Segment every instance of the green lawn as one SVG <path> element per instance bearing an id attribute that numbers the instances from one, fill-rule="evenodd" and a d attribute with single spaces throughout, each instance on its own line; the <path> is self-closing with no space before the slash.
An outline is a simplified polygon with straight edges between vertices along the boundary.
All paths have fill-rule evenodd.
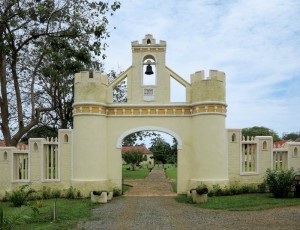
<path id="1" fill-rule="evenodd" d="M 177 168 L 171 165 L 167 165 L 169 166 L 165 167 L 166 169 L 166 173 L 168 178 L 172 179 L 177 180 Z"/>
<path id="2" fill-rule="evenodd" d="M 253 194 L 245 194 L 232 196 L 228 196 L 208 197 L 208 201 L 206 203 L 198 204 L 192 204 L 200 208 L 213 209 L 218 209 L 234 211 L 254 211 L 267 209 L 279 207 L 291 206 L 300 205 L 300 198 L 287 198 L 281 199 L 272 197 L 271 193 L 257 193 Z M 185 195 L 180 195 L 175 199 L 179 202 L 191 202 Z"/>
<path id="3" fill-rule="evenodd" d="M 166 175 L 168 178 L 172 180 L 172 183 L 171 184 L 174 192 L 177 192 L 177 168 L 171 165 L 168 165 L 164 168 L 166 168 Z"/>
<path id="4" fill-rule="evenodd" d="M 129 170 L 126 169 L 130 168 L 130 165 L 123 165 L 122 168 L 122 175 L 123 179 L 143 179 L 149 174 L 149 170 L 144 166 L 141 168 L 136 169 L 135 171 Z"/>
<path id="5" fill-rule="evenodd" d="M 57 200 L 57 210 L 56 214 L 57 218 L 55 222 L 53 220 L 53 216 L 54 198 L 49 200 L 44 200 L 32 201 L 29 203 L 33 206 L 38 208 L 39 213 L 35 215 L 31 208 L 27 207 L 15 208 L 17 207 L 12 207 L 12 203 L 8 202 L 0 202 L 0 207 L 3 207 L 4 212 L 4 216 L 11 218 L 17 216 L 24 217 L 22 221 L 22 218 L 17 225 L 11 229 L 22 229 L 26 230 L 33 229 L 37 230 L 41 229 L 45 230 L 50 229 L 70 229 L 76 225 L 79 221 L 88 220 L 91 216 L 91 210 L 99 205 L 94 204 L 88 199 L 78 199 L 74 200 L 60 199 Z"/>

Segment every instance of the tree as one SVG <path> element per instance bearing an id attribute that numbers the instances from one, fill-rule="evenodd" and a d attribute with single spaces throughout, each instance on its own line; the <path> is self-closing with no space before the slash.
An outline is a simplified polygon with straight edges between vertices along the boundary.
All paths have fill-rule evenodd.
<path id="1" fill-rule="evenodd" d="M 121 103 L 123 102 L 127 102 L 127 84 L 126 80 L 122 80 L 120 83 L 113 88 L 113 102 Z M 110 84 L 122 73 L 120 70 L 119 75 L 116 71 L 112 70 L 108 73 L 108 83 Z"/>
<path id="2" fill-rule="evenodd" d="M 280 139 L 277 133 L 271 129 L 264 127 L 263 127 L 253 126 L 255 127 L 247 128 L 242 129 L 242 135 L 246 137 L 249 136 L 272 136 L 274 142 L 279 141 Z"/>
<path id="3" fill-rule="evenodd" d="M 291 133 L 287 133 L 283 134 L 283 135 L 282 139 L 285 140 L 290 140 L 294 141 L 298 138 L 300 138 L 300 132 L 297 133 L 295 132 Z"/>
<path id="4" fill-rule="evenodd" d="M 175 164 L 177 164 L 177 151 L 178 153 L 177 147 L 178 143 L 176 139 L 176 138 L 173 137 L 172 142 L 173 142 L 171 148 L 171 153 L 168 160 L 168 163 Z"/>
<path id="5" fill-rule="evenodd" d="M 64 115 L 70 116 L 70 106 L 64 111 L 58 109 L 60 104 L 64 104 L 65 95 L 62 91 L 70 89 L 70 75 L 79 69 L 97 67 L 97 61 L 106 57 L 101 53 L 107 46 L 103 40 L 110 36 L 107 30 L 108 20 L 106 14 L 111 14 L 121 6 L 117 0 L 110 5 L 101 1 L 67 0 L 54 1 L 50 0 L 3 0 L 0 4 L 0 95 L 1 120 L 0 124 L 2 133 L 7 146 L 15 146 L 23 135 L 40 123 L 46 123 L 47 118 L 56 116 L 55 111 L 60 115 L 59 120 L 61 124 L 67 119 Z M 72 104 L 72 98 L 68 97 L 66 103 Z"/>
<path id="6" fill-rule="evenodd" d="M 135 167 L 143 161 L 147 160 L 147 157 L 143 155 L 143 153 L 137 150 L 131 150 L 129 151 L 121 154 L 123 159 L 126 163 L 131 165 L 132 169 L 132 171 L 135 171 Z"/>
<path id="7" fill-rule="evenodd" d="M 23 137 L 22 137 L 21 141 L 27 144 L 30 137 L 31 138 L 45 138 L 49 137 L 49 138 L 53 137 L 53 138 L 57 137 L 58 133 L 58 131 L 57 129 L 50 126 L 41 126 L 32 129 Z"/>
<path id="8" fill-rule="evenodd" d="M 159 136 L 154 138 L 151 141 L 151 147 L 149 148 L 152 153 L 153 153 L 153 157 L 155 162 L 161 162 L 163 165 L 167 163 L 170 158 L 171 155 L 172 157 L 172 152 L 170 144 L 165 141 L 164 139 Z"/>
<path id="9" fill-rule="evenodd" d="M 157 133 L 152 131 L 140 131 L 130 134 L 123 139 L 122 146 L 132 146 L 136 145 L 137 140 L 138 141 L 143 141 L 146 137 L 161 136 Z"/>

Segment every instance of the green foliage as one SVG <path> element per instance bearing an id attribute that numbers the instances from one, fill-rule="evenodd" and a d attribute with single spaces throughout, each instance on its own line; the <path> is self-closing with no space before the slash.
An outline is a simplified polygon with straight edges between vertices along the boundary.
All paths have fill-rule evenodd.
<path id="1" fill-rule="evenodd" d="M 262 136 L 272 136 L 274 142 L 279 141 L 280 141 L 280 139 L 277 133 L 271 129 L 261 126 L 262 127 L 257 126 L 253 126 L 255 127 L 247 128 L 242 129 L 242 135 L 246 137 L 249 136 L 249 137 Z"/>
<path id="2" fill-rule="evenodd" d="M 164 164 L 168 163 L 168 159 L 169 160 L 173 162 L 174 161 L 174 157 L 170 144 L 165 141 L 162 137 L 159 136 L 154 138 L 151 141 L 151 145 L 150 150 L 153 154 L 154 159 L 156 163 L 160 163 Z"/>
<path id="3" fill-rule="evenodd" d="M 217 196 L 231 196 L 241 194 L 255 193 L 258 192 L 258 189 L 256 185 L 252 184 L 243 184 L 241 185 L 237 183 L 233 183 L 228 186 L 221 187 L 219 184 L 212 185 L 212 186 L 209 190 L 208 196 L 210 197 Z"/>
<path id="4" fill-rule="evenodd" d="M 71 186 L 71 187 L 66 190 L 66 198 L 69 199 L 73 199 L 80 198 L 81 196 L 81 194 L 79 190 Z"/>
<path id="5" fill-rule="evenodd" d="M 12 202 L 14 207 L 19 207 L 23 205 L 26 205 L 29 197 L 31 194 L 35 192 L 35 190 L 29 187 L 28 183 L 27 185 L 20 186 L 20 187 L 12 192 L 9 197 L 9 201 L 11 201 Z"/>
<path id="6" fill-rule="evenodd" d="M 42 191 L 42 199 L 48 199 L 52 198 L 51 189 L 50 187 L 43 186 Z"/>
<path id="7" fill-rule="evenodd" d="M 4 214 L 3 209 L 4 208 L 0 207 L 0 230 L 4 229 Z"/>
<path id="8" fill-rule="evenodd" d="M 256 187 L 258 187 L 258 192 L 263 193 L 267 192 L 267 183 L 266 185 L 265 181 L 264 181 Z"/>
<path id="9" fill-rule="evenodd" d="M 282 139 L 285 140 L 290 140 L 294 141 L 298 138 L 300 138 L 300 132 L 292 132 L 294 133 L 289 133 L 283 134 Z"/>
<path id="10" fill-rule="evenodd" d="M 15 210 L 14 211 L 11 215 L 4 215 L 4 213 L 2 207 L 0 210 L 0 216 L 1 214 L 1 209 L 2 211 L 2 217 L 0 220 L 0 230 L 10 230 L 14 229 L 16 225 L 21 225 L 31 220 L 32 217 L 26 213 L 28 213 L 28 210 L 32 210 L 30 208 L 26 207 L 22 207 Z"/>
<path id="11" fill-rule="evenodd" d="M 122 195 L 122 190 L 118 188 L 113 188 L 113 195 L 114 197 Z"/>
<path id="12" fill-rule="evenodd" d="M 132 171 L 135 171 L 136 167 L 136 165 L 140 164 L 141 162 L 145 160 L 145 158 L 142 151 L 136 150 L 134 149 L 129 151 L 121 154 L 123 159 L 126 163 L 131 165 L 132 169 Z"/>
<path id="13" fill-rule="evenodd" d="M 55 190 L 52 190 L 51 197 L 54 198 L 60 198 L 61 196 L 61 190 L 57 189 L 53 189 Z"/>
<path id="14" fill-rule="evenodd" d="M 123 139 L 122 146 L 132 146 L 136 145 L 137 141 L 142 141 L 147 137 L 155 137 L 160 135 L 156 132 L 150 131 L 139 131 L 134 133 L 133 133 L 127 136 Z"/>
<path id="15" fill-rule="evenodd" d="M 295 174 L 295 172 L 293 168 L 292 168 L 288 170 L 279 169 L 275 170 L 267 169 L 265 177 L 265 182 L 270 192 L 277 198 L 283 198 L 288 197 L 290 191 L 291 191 L 295 184 L 292 180 Z"/>
<path id="16" fill-rule="evenodd" d="M 104 50 L 107 46 L 105 39 L 109 37 L 108 24 L 108 19 L 121 5 L 119 1 L 106 2 L 93 0 L 88 1 L 84 0 L 64 0 L 56 1 L 46 0 L 42 1 L 30 0 L 23 1 L 19 0 L 1 1 L 0 10 L 0 54 L 1 116 L 2 123 L 1 127 L 6 143 L 13 146 L 31 129 L 41 123 L 48 125 L 51 121 L 53 126 L 65 128 L 72 125 L 72 102 L 73 74 L 79 71 L 93 69 L 99 70 L 103 68 L 99 62 L 105 58 Z"/>
<path id="17" fill-rule="evenodd" d="M 57 129 L 49 126 L 40 126 L 42 127 L 37 127 L 29 131 L 21 140 L 23 142 L 27 144 L 30 137 L 31 138 L 45 138 L 49 137 L 49 138 L 53 137 L 54 138 L 58 136 L 58 132 Z"/>
<path id="18" fill-rule="evenodd" d="M 94 204 L 88 199 L 58 199 L 56 204 L 57 212 L 56 221 L 54 222 L 52 216 L 54 199 L 39 201 L 40 205 L 34 205 L 38 208 L 39 214 L 34 213 L 32 209 L 28 207 L 16 208 L 11 206 L 11 204 L 7 202 L 0 202 L 0 207 L 3 207 L 5 213 L 4 218 L 8 217 L 11 221 L 13 216 L 21 212 L 21 216 L 26 216 L 30 218 L 23 218 L 23 220 L 20 219 L 16 221 L 11 229 L 20 229 L 24 230 L 41 229 L 45 230 L 62 229 L 75 229 L 76 224 L 81 221 L 88 220 L 91 216 L 91 210 L 99 205 Z"/>

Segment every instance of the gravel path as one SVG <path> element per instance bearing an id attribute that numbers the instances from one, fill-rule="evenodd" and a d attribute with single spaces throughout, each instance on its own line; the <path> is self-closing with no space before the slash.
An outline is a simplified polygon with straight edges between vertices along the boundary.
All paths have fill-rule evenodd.
<path id="1" fill-rule="evenodd" d="M 234 229 L 262 230 L 266 229 L 291 230 L 300 230 L 300 206 L 274 209 L 261 211 L 245 211 L 241 212 L 229 211 L 210 210 L 198 208 L 188 204 L 177 203 L 172 193 L 168 195 L 160 196 L 155 191 L 152 197 L 149 191 L 150 187 L 160 182 L 155 180 L 155 177 L 160 178 L 159 180 L 164 180 L 161 176 L 163 172 L 154 170 L 152 176 L 150 173 L 148 180 L 149 184 L 141 180 L 144 190 L 138 188 L 141 194 L 147 194 L 142 196 L 136 193 L 137 190 L 129 191 L 126 196 L 115 198 L 112 201 L 93 210 L 93 220 L 84 223 L 80 223 L 76 229 L 98 229 L 113 230 L 117 229 L 124 230 L 152 230 L 156 229 L 165 230 L 183 230 L 188 229 L 194 230 Z M 164 190 L 170 187 L 158 188 L 155 189 Z"/>

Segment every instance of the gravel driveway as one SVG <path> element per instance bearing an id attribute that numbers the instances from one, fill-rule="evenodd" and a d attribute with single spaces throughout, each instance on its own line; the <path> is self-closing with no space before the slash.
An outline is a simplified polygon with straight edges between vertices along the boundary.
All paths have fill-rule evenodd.
<path id="1" fill-rule="evenodd" d="M 154 196 L 150 196 L 148 184 L 150 186 L 156 183 L 155 177 L 160 178 L 159 181 L 164 180 L 162 172 L 154 170 L 152 175 L 149 176 L 148 182 L 141 181 L 144 192 L 139 188 L 140 194 L 137 194 L 135 190 L 126 196 L 115 198 L 110 202 L 99 207 L 93 210 L 93 219 L 87 222 L 79 224 L 76 229 L 94 229 L 117 230 L 157 230 L 155 229 L 166 230 L 170 229 L 175 230 L 190 230 L 238 229 L 261 230 L 265 229 L 292 230 L 300 230 L 300 206 L 273 209 L 261 211 L 244 211 L 240 212 L 234 211 L 228 211 L 210 210 L 198 208 L 191 205 L 176 202 L 174 196 L 159 196 L 156 191 Z M 156 185 L 155 190 L 159 189 Z"/>

